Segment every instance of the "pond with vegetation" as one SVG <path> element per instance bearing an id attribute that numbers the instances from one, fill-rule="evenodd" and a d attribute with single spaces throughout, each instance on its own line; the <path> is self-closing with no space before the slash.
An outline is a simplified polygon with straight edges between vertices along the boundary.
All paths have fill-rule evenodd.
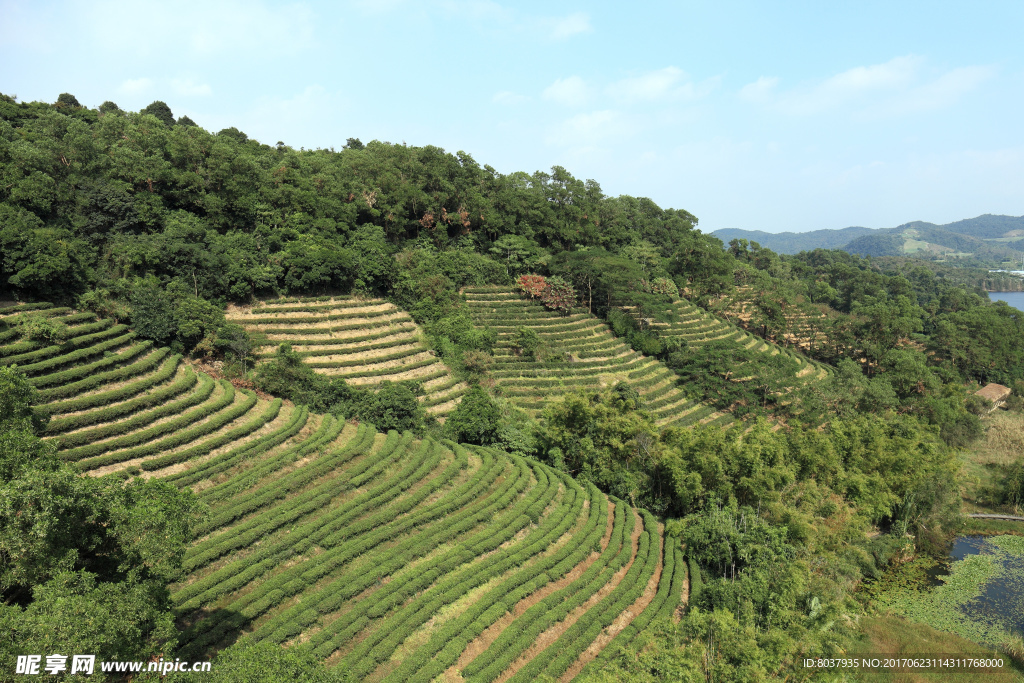
<path id="1" fill-rule="evenodd" d="M 881 600 L 897 612 L 938 629 L 955 633 L 976 642 L 998 647 L 1013 637 L 1024 635 L 1024 536 L 963 536 L 956 539 L 951 550 L 948 565 L 939 565 L 926 570 L 934 587 L 930 590 L 916 590 L 912 582 L 886 592 Z"/>

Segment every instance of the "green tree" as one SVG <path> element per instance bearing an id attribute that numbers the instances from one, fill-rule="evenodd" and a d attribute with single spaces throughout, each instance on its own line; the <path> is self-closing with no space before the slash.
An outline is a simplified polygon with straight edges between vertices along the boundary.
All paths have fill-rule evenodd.
<path id="1" fill-rule="evenodd" d="M 154 116 L 168 127 L 174 126 L 175 122 L 173 114 L 169 106 L 164 101 L 154 101 L 141 110 L 139 114 Z"/>
<path id="2" fill-rule="evenodd" d="M 459 404 L 444 424 L 444 434 L 455 442 L 482 445 L 491 445 L 498 441 L 501 422 L 501 412 L 497 406 L 484 389 L 479 386 L 474 386 L 463 397 Z"/>
<path id="3" fill-rule="evenodd" d="M 636 263 L 639 268 L 641 273 L 644 278 L 651 278 L 656 271 L 660 269 L 660 252 L 654 245 L 645 240 L 639 240 L 634 243 L 622 248 L 621 253 L 624 257 Z"/>
<path id="4" fill-rule="evenodd" d="M 46 652 L 83 652 L 96 654 L 98 659 L 146 659 L 173 646 L 175 636 L 168 584 L 181 578 L 181 562 L 200 510 L 194 495 L 164 482 L 82 477 L 57 459 L 52 445 L 42 442 L 35 433 L 41 425 L 30 417 L 33 394 L 23 376 L 9 368 L 0 368 L 0 394 L 4 417 L 0 419 L 0 657 L 11 662 L 16 655 Z"/>
<path id="5" fill-rule="evenodd" d="M 224 313 L 220 308 L 201 298 L 190 296 L 186 296 L 179 299 L 174 306 L 172 317 L 175 327 L 176 340 L 188 351 L 206 337 L 212 341 L 216 336 L 216 332 L 224 323 Z"/>
<path id="6" fill-rule="evenodd" d="M 542 347 L 542 341 L 537 331 L 529 327 L 518 327 L 515 332 L 511 343 L 512 347 L 518 355 L 524 356 L 530 358 L 536 357 L 537 352 Z"/>
<path id="7" fill-rule="evenodd" d="M 604 489 L 637 505 L 659 508 L 663 505 L 653 494 L 652 480 L 660 454 L 658 431 L 653 418 L 642 406 L 639 395 L 626 384 L 621 383 L 598 394 L 574 392 L 548 403 L 544 411 L 544 427 L 539 438 L 539 450 L 551 464 L 585 480 L 593 481 Z"/>
<path id="8" fill-rule="evenodd" d="M 424 411 L 412 390 L 403 383 L 384 381 L 373 394 L 366 397 L 357 410 L 360 418 L 371 423 L 380 431 L 396 430 L 401 431 L 419 428 L 422 424 Z"/>
<path id="9" fill-rule="evenodd" d="M 578 251 L 564 252 L 558 256 L 555 266 L 556 270 L 564 275 L 568 280 L 574 284 L 587 306 L 588 312 L 593 313 L 594 294 L 595 289 L 599 288 L 603 272 L 602 261 L 610 256 L 609 252 L 602 249 L 587 249 Z"/>
<path id="10" fill-rule="evenodd" d="M 216 337 L 216 346 L 227 351 L 233 359 L 242 365 L 242 372 L 246 373 L 248 369 L 248 364 L 258 346 L 257 342 L 244 327 L 233 323 L 226 323 L 217 330 Z"/>
<path id="11" fill-rule="evenodd" d="M 727 292 L 733 287 L 735 259 L 731 254 L 723 249 L 721 241 L 711 237 L 706 237 L 688 233 L 680 242 L 679 247 L 671 257 L 668 267 L 669 272 L 685 295 L 699 303 L 704 303 L 709 297 Z"/>
<path id="12" fill-rule="evenodd" d="M 61 93 L 58 97 L 56 104 L 57 108 L 69 109 L 82 107 L 74 95 L 67 93 Z"/>
<path id="13" fill-rule="evenodd" d="M 141 336 L 155 341 L 160 344 L 169 344 L 177 332 L 177 325 L 174 318 L 174 306 L 169 296 L 159 286 L 155 281 L 144 282 L 133 288 L 130 298 L 131 314 L 133 329 Z"/>
<path id="14" fill-rule="evenodd" d="M 537 246 L 530 240 L 518 235 L 511 234 L 501 236 L 488 251 L 504 262 L 506 275 L 510 278 L 514 278 L 523 273 L 534 271 L 540 260 Z"/>

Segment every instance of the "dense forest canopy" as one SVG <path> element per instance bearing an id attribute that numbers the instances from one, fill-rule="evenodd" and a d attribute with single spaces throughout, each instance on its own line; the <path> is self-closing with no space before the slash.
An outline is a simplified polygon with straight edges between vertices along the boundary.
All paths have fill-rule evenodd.
<path id="1" fill-rule="evenodd" d="M 258 294 L 344 289 L 387 292 L 395 278 L 393 254 L 411 245 L 494 254 L 509 270 L 532 266 L 559 252 L 589 247 L 617 250 L 643 239 L 667 258 L 695 240 L 696 217 L 683 210 L 663 210 L 646 198 L 605 196 L 597 182 L 577 180 L 561 166 L 546 172 L 501 174 L 464 153 L 450 154 L 441 149 L 352 140 L 344 149 L 296 150 L 282 143 L 265 146 L 232 128 L 213 134 L 181 120 L 175 122 L 167 106 L 157 102 L 138 114 L 123 112 L 109 102 L 96 112 L 62 100 L 55 105 L 18 104 L 6 96 L 0 102 L 0 160 L 4 175 L 0 189 L 3 259 L 0 284 L 20 296 L 62 298 L 124 278 L 155 276 L 165 285 L 176 280 L 210 301 L 239 300 Z"/>
<path id="2" fill-rule="evenodd" d="M 683 209 L 662 209 L 647 198 L 605 196 L 597 182 L 579 180 L 559 166 L 548 172 L 502 174 L 465 153 L 350 138 L 342 149 L 296 150 L 284 144 L 263 145 L 233 127 L 211 134 L 157 101 L 139 113 L 124 112 L 111 101 L 92 111 L 66 93 L 54 105 L 0 100 L 0 291 L 14 297 L 69 302 L 84 294 L 92 310 L 128 318 L 158 341 L 192 347 L 216 328 L 216 307 L 257 296 L 355 291 L 389 296 L 423 321 L 445 316 L 442 292 L 470 284 L 506 284 L 529 272 L 562 277 L 575 288 L 576 304 L 602 315 L 623 304 L 649 316 L 663 298 L 650 283 L 662 277 L 703 306 L 738 288 L 761 293 L 762 334 L 779 336 L 783 310 L 789 304 L 812 303 L 840 313 L 838 339 L 847 351 L 820 352 L 826 361 L 875 350 L 857 347 L 851 335 L 874 327 L 873 344 L 888 345 L 897 337 L 921 333 L 938 346 L 936 362 L 945 360 L 964 379 L 1009 382 L 1020 378 L 1024 350 L 1019 319 L 1012 309 L 984 306 L 984 295 L 973 278 L 950 276 L 954 269 L 870 259 L 821 250 L 783 257 L 746 240 L 734 240 L 729 248 L 696 230 L 697 218 Z"/>

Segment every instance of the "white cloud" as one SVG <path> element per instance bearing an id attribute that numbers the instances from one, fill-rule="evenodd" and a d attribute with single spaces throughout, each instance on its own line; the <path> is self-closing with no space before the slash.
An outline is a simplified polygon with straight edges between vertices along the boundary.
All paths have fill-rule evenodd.
<path id="1" fill-rule="evenodd" d="M 686 74 L 676 67 L 668 67 L 639 76 L 625 79 L 610 86 L 610 90 L 616 94 L 626 99 L 637 100 L 656 100 L 664 98 L 676 85 L 680 80 L 685 78 Z"/>
<path id="2" fill-rule="evenodd" d="M 578 114 L 564 121 L 550 129 L 545 142 L 553 145 L 592 148 L 613 139 L 631 135 L 632 130 L 620 112 L 613 110 L 601 110 L 593 112 Z"/>
<path id="3" fill-rule="evenodd" d="M 471 18 L 478 21 L 486 21 L 494 23 L 507 24 L 514 20 L 511 11 L 490 0 L 438 0 L 437 5 L 449 14 L 464 18 Z"/>
<path id="4" fill-rule="evenodd" d="M 797 90 L 784 94 L 779 104 L 784 112 L 799 115 L 814 114 L 833 109 L 882 91 L 897 91 L 911 85 L 923 64 L 923 59 L 915 56 L 896 57 L 883 64 L 855 67 L 831 77 L 817 85 L 808 89 Z"/>
<path id="5" fill-rule="evenodd" d="M 543 98 L 567 106 L 583 106 L 590 98 L 590 88 L 580 77 L 575 75 L 564 79 L 558 79 L 544 90 L 542 94 Z"/>
<path id="6" fill-rule="evenodd" d="M 931 82 L 927 82 L 906 91 L 902 96 L 866 109 L 860 114 L 864 118 L 878 118 L 897 115 L 902 115 L 939 109 L 950 105 L 995 75 L 994 68 L 983 66 L 957 68 L 943 74 Z"/>
<path id="7" fill-rule="evenodd" d="M 174 89 L 177 94 L 185 96 L 201 96 L 210 95 L 212 91 L 210 86 L 205 83 L 199 84 L 190 79 L 174 78 L 171 83 Z"/>
<path id="8" fill-rule="evenodd" d="M 797 116 L 806 116 L 844 109 L 850 110 L 854 118 L 867 119 L 885 117 L 941 108 L 953 103 L 993 75 L 991 67 L 975 66 L 958 68 L 936 75 L 927 71 L 927 61 L 922 57 L 908 54 L 881 64 L 854 67 L 815 83 L 779 90 L 779 78 L 763 76 L 741 88 L 738 94 L 741 99 L 772 108 L 782 113 Z"/>
<path id="9" fill-rule="evenodd" d="M 774 91 L 779 82 L 779 78 L 760 76 L 757 81 L 748 84 L 742 87 L 739 93 L 740 97 L 748 101 L 759 103 L 765 103 Z"/>
<path id="10" fill-rule="evenodd" d="M 118 87 L 119 91 L 130 95 L 141 94 L 151 89 L 153 85 L 152 79 L 144 77 L 142 78 L 124 80 Z"/>
<path id="11" fill-rule="evenodd" d="M 515 106 L 526 103 L 531 99 L 527 96 L 522 95 L 509 91 L 500 91 L 492 97 L 492 103 L 508 106 Z"/>
<path id="12" fill-rule="evenodd" d="M 355 11 L 368 17 L 377 17 L 401 13 L 406 18 L 413 16 L 422 17 L 424 23 L 440 13 L 444 22 L 470 22 L 474 31 L 498 31 L 504 34 L 511 33 L 534 39 L 561 41 L 594 30 L 587 12 L 577 12 L 562 16 L 548 16 L 526 13 L 511 3 L 502 4 L 494 0 L 422 0 L 415 2 L 408 0 L 348 0 L 347 5 Z"/>
<path id="13" fill-rule="evenodd" d="M 841 96 L 846 94 L 881 88 L 892 88 L 907 85 L 912 81 L 924 63 L 924 58 L 912 55 L 895 58 L 883 64 L 852 68 L 828 79 L 816 90 L 820 92 L 834 92 Z"/>
<path id="14" fill-rule="evenodd" d="M 664 68 L 621 80 L 607 87 L 607 94 L 622 100 L 651 102 L 667 100 L 693 100 L 707 95 L 717 84 L 718 78 L 709 79 L 700 84 L 694 84 L 683 70 L 673 66 Z"/>
<path id="15" fill-rule="evenodd" d="M 365 14 L 384 14 L 400 8 L 408 4 L 407 0 L 350 0 L 348 4 L 351 7 Z"/>
<path id="16" fill-rule="evenodd" d="M 540 20 L 540 24 L 545 30 L 548 37 L 554 40 L 563 40 L 582 33 L 593 31 L 588 14 L 583 12 L 577 12 L 561 18 L 547 18 Z"/>
<path id="17" fill-rule="evenodd" d="M 313 42 L 313 19 L 310 10 L 303 4 L 271 5 L 262 2 L 233 0 L 213 3 L 185 0 L 172 4 L 141 0 L 127 12 L 123 3 L 115 0 L 97 0 L 82 7 L 76 19 L 101 50 L 147 57 L 159 54 L 161 58 L 200 57 L 207 58 L 214 55 L 228 55 L 249 59 L 292 53 L 309 47 Z"/>
<path id="18" fill-rule="evenodd" d="M 235 116 L 228 120 L 218 121 L 211 125 L 211 130 L 219 126 L 237 126 L 251 137 L 268 144 L 281 140 L 293 147 L 342 145 L 349 133 L 345 127 L 352 124 L 348 112 L 348 103 L 341 93 L 331 91 L 319 84 L 311 84 L 289 97 L 265 97 L 260 99 L 255 107 L 240 117 Z M 309 137 L 292 137 L 297 135 L 304 135 Z"/>

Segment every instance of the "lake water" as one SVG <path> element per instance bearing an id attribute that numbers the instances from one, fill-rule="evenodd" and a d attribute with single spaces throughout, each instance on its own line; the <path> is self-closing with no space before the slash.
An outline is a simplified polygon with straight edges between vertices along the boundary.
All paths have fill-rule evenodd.
<path id="1" fill-rule="evenodd" d="M 996 561 L 997 571 L 982 587 L 981 594 L 961 605 L 960 610 L 967 618 L 979 622 L 999 625 L 1007 631 L 1024 634 L 1024 554 L 1001 552 L 991 538 L 978 536 L 963 536 L 956 539 L 950 553 L 950 560 L 959 561 L 974 555 L 993 555 Z"/>
<path id="2" fill-rule="evenodd" d="M 992 301 L 1004 301 L 1009 305 L 1019 310 L 1024 311 L 1024 292 L 989 292 L 989 296 Z"/>

